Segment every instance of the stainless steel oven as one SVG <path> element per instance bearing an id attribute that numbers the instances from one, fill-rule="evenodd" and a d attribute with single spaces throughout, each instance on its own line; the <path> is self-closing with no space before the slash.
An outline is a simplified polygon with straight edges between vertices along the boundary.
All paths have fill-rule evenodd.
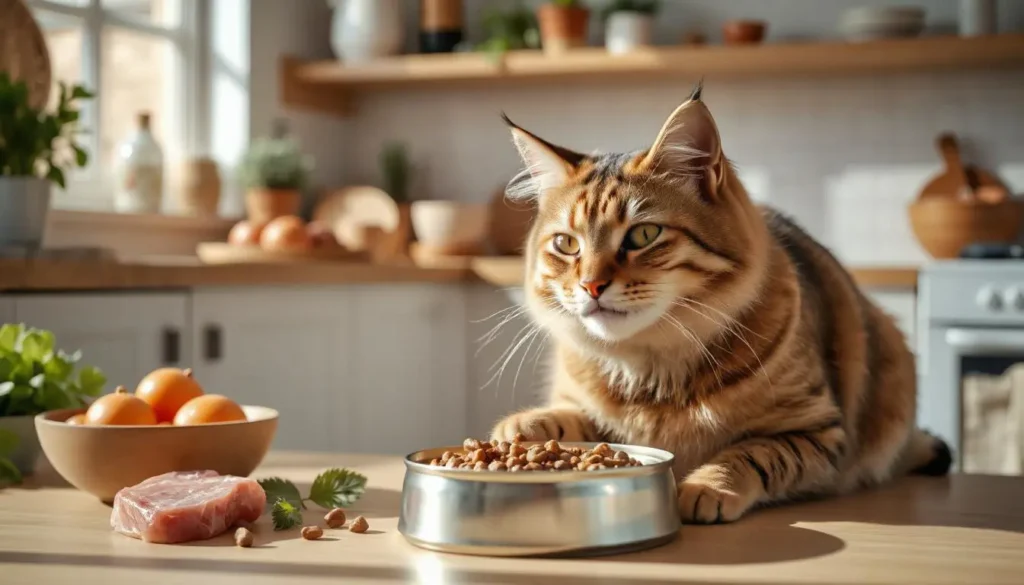
<path id="1" fill-rule="evenodd" d="M 961 260 L 935 263 L 924 268 L 919 278 L 917 351 L 918 355 L 918 424 L 941 436 L 953 447 L 955 469 L 962 472 L 1020 475 L 1024 466 L 1021 447 L 1024 442 L 1024 319 L 1024 260 Z"/>

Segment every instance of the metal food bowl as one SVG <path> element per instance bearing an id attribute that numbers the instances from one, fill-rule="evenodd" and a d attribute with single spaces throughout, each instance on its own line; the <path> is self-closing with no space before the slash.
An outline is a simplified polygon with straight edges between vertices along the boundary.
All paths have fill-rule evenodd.
<path id="1" fill-rule="evenodd" d="M 612 449 L 624 451 L 644 465 L 592 471 L 533 471 L 511 472 L 459 470 L 428 465 L 446 451 L 461 452 L 462 446 L 425 450 L 407 455 L 398 531 L 413 545 L 436 551 L 489 556 L 590 556 L 648 549 L 674 540 L 680 527 L 672 453 L 655 448 L 612 444 Z M 566 446 L 593 448 L 597 443 L 562 443 Z M 522 443 L 526 448 L 539 443 Z"/>

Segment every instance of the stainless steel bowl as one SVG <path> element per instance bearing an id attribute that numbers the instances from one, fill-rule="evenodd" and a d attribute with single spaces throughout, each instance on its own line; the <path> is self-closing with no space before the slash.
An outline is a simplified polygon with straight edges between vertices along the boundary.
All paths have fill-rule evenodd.
<path id="1" fill-rule="evenodd" d="M 625 445 L 610 445 L 616 450 L 624 450 L 643 466 L 592 471 L 563 471 L 501 472 L 458 470 L 429 466 L 430 459 L 439 458 L 445 450 L 460 451 L 461 447 L 446 447 L 412 453 L 405 458 L 406 469 L 398 530 L 414 545 L 431 550 L 489 556 L 587 555 L 609 554 L 654 547 L 674 540 L 680 528 L 672 454 L 658 449 Z M 564 443 L 592 449 L 594 443 Z"/>

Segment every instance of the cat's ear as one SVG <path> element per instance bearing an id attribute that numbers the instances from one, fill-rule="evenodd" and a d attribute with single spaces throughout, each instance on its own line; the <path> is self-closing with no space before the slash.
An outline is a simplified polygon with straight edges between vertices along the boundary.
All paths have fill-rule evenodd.
<path id="1" fill-rule="evenodd" d="M 688 100 L 677 108 L 668 118 L 641 164 L 645 168 L 653 172 L 676 175 L 682 178 L 695 178 L 698 182 L 697 186 L 703 198 L 713 201 L 721 194 L 725 163 L 718 128 L 710 111 L 701 99 L 702 83 L 698 83 Z"/>
<path id="2" fill-rule="evenodd" d="M 510 182 L 506 192 L 509 197 L 515 199 L 529 199 L 539 197 L 547 190 L 565 183 L 586 156 L 550 143 L 516 125 L 506 116 L 502 114 L 503 119 L 510 129 L 514 143 L 525 165 L 525 169 Z"/>

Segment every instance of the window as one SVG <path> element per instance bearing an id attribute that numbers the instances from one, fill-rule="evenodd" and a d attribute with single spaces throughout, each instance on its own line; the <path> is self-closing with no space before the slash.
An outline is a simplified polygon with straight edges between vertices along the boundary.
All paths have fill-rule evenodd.
<path id="1" fill-rule="evenodd" d="M 82 83 L 96 94 L 96 98 L 83 103 L 82 127 L 89 132 L 80 139 L 91 155 L 88 168 L 70 174 L 66 192 L 54 191 L 54 206 L 63 208 L 112 209 L 112 187 L 116 147 L 134 131 L 139 112 L 149 112 L 153 131 L 165 152 L 165 194 L 173 181 L 174 164 L 187 153 L 205 150 L 207 137 L 197 128 L 206 108 L 204 86 L 207 75 L 204 66 L 206 0 L 27 0 L 45 35 L 50 53 L 54 82 Z"/>

